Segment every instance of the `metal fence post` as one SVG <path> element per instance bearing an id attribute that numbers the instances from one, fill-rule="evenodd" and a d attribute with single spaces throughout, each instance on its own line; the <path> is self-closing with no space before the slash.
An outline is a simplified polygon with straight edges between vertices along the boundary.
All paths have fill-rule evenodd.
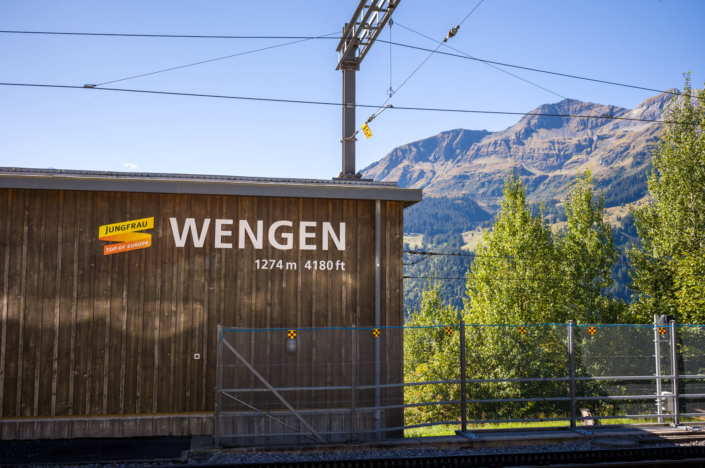
<path id="1" fill-rule="evenodd" d="M 662 396 L 662 382 L 660 378 L 662 373 L 661 370 L 660 342 L 659 325 L 659 315 L 654 315 L 654 332 L 655 354 L 655 374 L 658 378 L 656 380 L 656 391 L 657 397 L 656 404 L 657 414 L 659 415 L 658 420 L 659 423 L 663 423 L 663 419 L 661 416 L 663 412 L 661 394 Z"/>
<path id="2" fill-rule="evenodd" d="M 460 354 L 461 376 L 461 423 L 462 421 L 461 429 L 462 433 L 467 432 L 467 400 L 466 377 L 466 335 L 465 321 L 461 319 L 460 324 Z"/>
<path id="3" fill-rule="evenodd" d="M 356 398 L 357 386 L 356 377 L 357 351 L 356 330 L 356 326 L 353 322 L 351 332 L 351 440 L 353 443 L 356 439 Z"/>
<path id="4" fill-rule="evenodd" d="M 569 361 L 570 385 L 570 425 L 571 429 L 575 429 L 576 425 L 576 391 L 575 368 L 574 343 L 574 321 L 570 320 L 568 323 L 568 339 Z"/>
<path id="5" fill-rule="evenodd" d="M 680 423 L 679 418 L 679 395 L 678 382 L 679 378 L 678 369 L 677 339 L 676 320 L 671 320 L 669 324 L 670 328 L 671 354 L 671 363 L 673 379 L 672 382 L 673 404 L 674 408 L 673 409 L 674 424 L 677 425 Z"/>
<path id="6" fill-rule="evenodd" d="M 380 330 L 381 326 L 381 200 L 375 200 L 375 278 L 374 309 L 374 327 Z M 381 383 L 381 336 L 373 338 L 374 362 L 374 396 L 375 408 L 381 407 L 381 390 L 379 386 Z M 375 439 L 381 439 L 381 412 L 378 408 L 374 414 Z"/>
<path id="7" fill-rule="evenodd" d="M 222 397 L 221 393 L 222 387 L 222 335 L 223 333 L 222 324 L 219 323 L 217 327 L 217 350 L 216 373 L 216 391 L 214 421 L 214 445 L 219 448 L 220 442 L 220 435 L 221 431 L 220 416 Z"/>

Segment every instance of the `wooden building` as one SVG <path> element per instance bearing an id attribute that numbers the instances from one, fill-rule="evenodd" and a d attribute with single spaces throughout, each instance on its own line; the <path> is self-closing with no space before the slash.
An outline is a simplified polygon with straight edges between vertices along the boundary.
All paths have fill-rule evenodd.
<path id="1" fill-rule="evenodd" d="M 0 439 L 23 439 L 212 434 L 213 422 L 217 325 L 252 328 L 299 328 L 341 326 L 395 326 L 403 323 L 403 208 L 421 200 L 421 190 L 401 189 L 393 183 L 365 181 L 309 180 L 51 170 L 0 168 L 0 286 L 2 319 L 0 341 Z M 377 320 L 375 324 L 375 279 L 379 282 Z M 375 273 L 376 238 L 381 263 Z"/>

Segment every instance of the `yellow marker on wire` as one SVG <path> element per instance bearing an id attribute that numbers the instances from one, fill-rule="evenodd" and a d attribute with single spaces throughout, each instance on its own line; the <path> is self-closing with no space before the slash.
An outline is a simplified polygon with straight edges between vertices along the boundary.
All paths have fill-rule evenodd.
<path id="1" fill-rule="evenodd" d="M 388 104 L 383 107 L 376 113 L 369 117 L 365 123 L 360 127 L 367 139 L 370 139 L 373 135 L 370 128 L 369 128 L 368 124 L 373 120 L 385 110 L 394 106 L 392 104 Z M 360 130 L 356 130 L 350 138 L 354 138 Z"/>
<path id="2" fill-rule="evenodd" d="M 369 127 L 366 123 L 364 124 L 363 124 L 361 128 L 363 131 L 367 139 L 371 138 L 373 135 Z"/>

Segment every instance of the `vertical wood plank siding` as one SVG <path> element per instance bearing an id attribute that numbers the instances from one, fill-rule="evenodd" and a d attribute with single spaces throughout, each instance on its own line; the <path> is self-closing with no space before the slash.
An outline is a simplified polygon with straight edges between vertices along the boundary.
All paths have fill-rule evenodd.
<path id="1" fill-rule="evenodd" d="M 214 406 L 216 328 L 219 321 L 227 327 L 250 328 L 362 327 L 374 325 L 374 201 L 193 195 L 0 189 L 0 417 L 144 414 L 212 411 Z M 403 202 L 383 202 L 382 207 L 382 327 L 403 325 L 402 268 Z M 99 226 L 154 216 L 151 248 L 105 256 L 98 235 Z M 174 216 L 182 230 L 186 218 L 195 218 L 199 233 L 205 219 L 212 219 L 203 248 L 195 248 L 190 234 L 185 248 L 176 248 L 170 220 Z M 294 249 L 275 250 L 267 240 L 269 226 L 280 219 L 294 222 Z M 346 222 L 346 251 L 322 250 L 322 222 L 332 222 L 336 233 L 340 222 Z M 258 220 L 264 221 L 264 249 L 255 250 L 248 237 L 245 249 L 238 249 L 238 222 L 246 219 L 255 232 Z M 315 220 L 317 250 L 299 250 L 298 223 Z M 350 351 L 330 343 L 317 343 L 317 361 L 347 359 Z M 215 248 L 215 219 L 234 219 L 234 224 L 224 227 L 233 233 L 223 241 L 233 243 L 233 249 Z M 345 272 L 305 270 L 306 261 L 345 261 Z M 256 270 L 255 261 L 269 259 L 298 264 L 298 270 Z M 331 385 L 330 373 L 305 375 L 296 376 L 301 385 Z M 382 359 L 401 361 L 401 343 L 389 344 Z M 400 380 L 401 367 L 387 367 L 386 380 Z M 254 342 L 243 353 L 258 361 L 269 357 L 254 354 Z M 400 398 L 399 390 L 389 390 L 387 398 Z M 277 231 L 278 242 L 285 242 L 280 234 L 291 229 Z"/>

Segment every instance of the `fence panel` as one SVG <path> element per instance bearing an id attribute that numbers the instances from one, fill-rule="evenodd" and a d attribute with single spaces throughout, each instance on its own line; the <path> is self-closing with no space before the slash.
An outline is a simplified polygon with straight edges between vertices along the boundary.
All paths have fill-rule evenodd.
<path id="1" fill-rule="evenodd" d="M 673 389 L 671 350 L 669 327 L 617 325 L 581 325 L 575 327 L 576 370 L 577 392 L 576 399 L 581 409 L 588 409 L 596 419 L 630 419 L 653 418 L 662 415 L 673 415 L 673 400 L 669 398 L 658 400 L 657 394 L 672 395 Z"/>
<path id="2" fill-rule="evenodd" d="M 469 326 L 466 345 L 468 386 L 468 418 L 470 423 L 483 421 L 548 420 L 555 421 L 568 420 L 570 403 L 569 382 L 568 326 L 551 324 L 521 326 Z"/>
<path id="3" fill-rule="evenodd" d="M 575 325 L 571 323 L 515 326 L 454 324 L 420 327 L 227 330 L 219 329 L 219 340 L 216 418 L 216 437 L 219 443 L 238 445 L 270 445 L 357 441 L 366 439 L 403 437 L 407 429 L 441 425 L 461 428 L 463 419 L 475 429 L 491 423 L 546 422 L 551 426 L 585 425 L 594 423 L 679 422 L 679 413 L 688 418 L 705 417 L 705 327 L 660 324 L 644 326 L 622 325 Z"/>
<path id="4" fill-rule="evenodd" d="M 678 350 L 680 359 L 679 363 L 681 407 L 682 416 L 700 419 L 705 419 L 705 327 L 694 325 L 679 325 L 678 330 Z"/>

